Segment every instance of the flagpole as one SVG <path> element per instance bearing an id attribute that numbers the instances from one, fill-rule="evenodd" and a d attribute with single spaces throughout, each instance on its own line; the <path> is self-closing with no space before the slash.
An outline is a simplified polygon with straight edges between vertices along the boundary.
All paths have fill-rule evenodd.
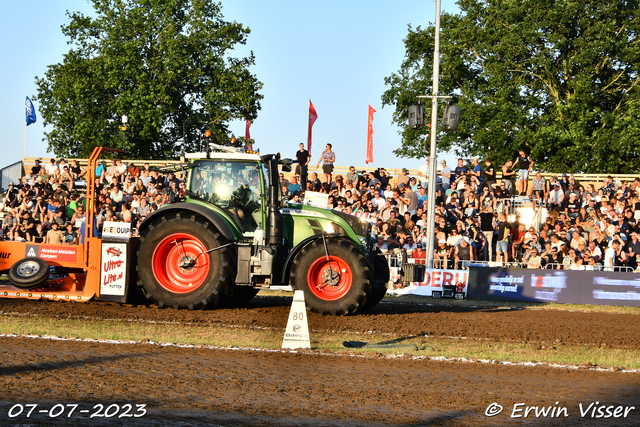
<path id="1" fill-rule="evenodd" d="M 27 138 L 27 121 L 25 116 L 25 137 L 24 148 L 24 152 L 23 161 L 26 156 Z M 26 98 L 28 98 L 28 94 L 26 94 Z"/>

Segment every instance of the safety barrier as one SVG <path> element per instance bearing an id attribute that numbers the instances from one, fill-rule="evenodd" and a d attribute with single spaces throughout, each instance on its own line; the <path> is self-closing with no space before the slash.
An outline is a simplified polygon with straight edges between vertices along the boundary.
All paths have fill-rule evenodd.
<path id="1" fill-rule="evenodd" d="M 625 272 L 629 273 L 634 272 L 634 268 L 627 266 L 621 266 L 607 267 L 600 265 L 583 265 L 578 268 L 573 268 L 573 270 L 590 271 L 597 271 L 620 272 Z M 571 266 L 568 266 L 564 264 L 556 263 L 547 263 L 542 269 L 568 270 L 572 270 Z"/>

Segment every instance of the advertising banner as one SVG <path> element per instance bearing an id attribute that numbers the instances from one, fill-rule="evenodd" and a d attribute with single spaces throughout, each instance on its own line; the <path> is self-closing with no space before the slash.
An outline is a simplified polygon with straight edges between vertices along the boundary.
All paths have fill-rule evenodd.
<path id="1" fill-rule="evenodd" d="M 101 265 L 100 296 L 108 295 L 115 296 L 125 296 L 126 292 L 127 274 L 127 248 L 128 244 L 124 243 L 102 243 L 102 258 Z"/>
<path id="2" fill-rule="evenodd" d="M 61 245 L 31 245 L 27 244 L 25 247 L 25 257 L 38 257 L 48 262 L 82 262 L 82 259 L 77 259 L 80 253 L 77 247 L 72 245 L 65 246 Z"/>
<path id="3" fill-rule="evenodd" d="M 465 283 L 464 293 L 466 293 L 469 273 L 469 270 L 431 269 L 426 269 L 424 280 L 421 282 L 411 282 L 411 285 L 405 288 L 393 290 L 392 293 L 396 295 L 404 295 L 409 294 L 413 295 L 432 296 L 433 291 L 443 291 L 443 286 L 448 285 L 454 285 L 459 282 Z M 391 279 L 398 276 L 397 267 L 391 267 Z"/>
<path id="4" fill-rule="evenodd" d="M 128 241 L 130 236 L 131 230 L 131 224 L 123 222 L 113 222 L 105 221 L 103 225 L 102 236 L 102 240 L 113 241 L 119 241 L 124 242 Z"/>
<path id="5" fill-rule="evenodd" d="M 471 267 L 469 271 L 468 292 L 466 296 L 470 299 L 477 299 L 511 301 L 530 301 L 572 304 L 583 304 L 629 306 L 640 307 L 640 275 L 631 273 L 596 271 L 512 269 L 503 268 Z"/>
<path id="6" fill-rule="evenodd" d="M 319 207 L 323 208 L 327 208 L 328 204 L 328 199 L 329 195 L 327 194 L 317 192 L 305 191 L 305 198 L 303 204 L 305 205 Z"/>

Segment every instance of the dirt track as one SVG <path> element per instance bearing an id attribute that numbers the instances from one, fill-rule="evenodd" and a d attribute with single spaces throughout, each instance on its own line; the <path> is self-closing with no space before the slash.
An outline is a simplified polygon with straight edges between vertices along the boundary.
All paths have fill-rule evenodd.
<path id="1" fill-rule="evenodd" d="M 118 345 L 19 338 L 0 338 L 0 425 L 69 424 L 70 419 L 52 419 L 46 414 L 8 418 L 8 413 L 14 404 L 36 403 L 45 411 L 57 404 L 79 403 L 79 409 L 93 410 L 94 404 L 146 404 L 148 412 L 143 418 L 97 419 L 76 413 L 70 418 L 80 425 L 164 425 L 170 420 L 178 425 L 414 425 L 492 425 L 508 423 L 514 402 L 523 402 L 530 406 L 567 407 L 568 418 L 544 420 L 559 425 L 640 425 L 640 374 L 552 368 L 477 364 L 319 354 L 298 354 L 162 347 L 148 344 Z M 409 304 L 382 303 L 367 315 L 337 318 L 309 316 L 311 330 L 392 333 L 397 337 L 418 335 L 461 336 L 506 342 L 557 342 L 640 349 L 640 317 L 633 315 L 498 309 L 458 309 Z M 285 329 L 289 298 L 258 298 L 249 308 L 196 312 L 154 309 L 147 306 L 124 307 L 104 303 L 74 304 L 0 300 L 2 313 L 28 313 L 42 318 L 85 317 L 173 321 L 207 325 L 228 324 Z M 636 406 L 626 418 L 606 419 L 580 418 L 579 403 L 586 405 L 594 401 L 609 405 Z M 484 417 L 486 407 L 495 401 L 504 407 L 504 412 L 493 418 Z M 526 421 L 542 421 L 530 415 Z"/>

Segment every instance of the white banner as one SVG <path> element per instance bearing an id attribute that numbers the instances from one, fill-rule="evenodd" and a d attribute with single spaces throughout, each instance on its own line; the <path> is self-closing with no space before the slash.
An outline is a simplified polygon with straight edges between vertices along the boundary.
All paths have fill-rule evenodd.
<path id="1" fill-rule="evenodd" d="M 303 204 L 305 205 L 318 207 L 323 208 L 328 208 L 328 194 L 321 193 L 317 192 L 306 191 L 305 194 Z"/>
<path id="2" fill-rule="evenodd" d="M 459 282 L 465 283 L 464 292 L 466 296 L 467 289 L 469 270 L 431 269 L 426 269 L 424 280 L 421 282 L 411 282 L 410 286 L 400 289 L 390 290 L 389 292 L 395 295 L 404 295 L 409 294 L 413 295 L 432 296 L 432 291 L 438 291 L 443 292 L 443 285 L 455 285 Z M 394 277 L 394 271 L 395 267 L 391 267 L 391 276 Z"/>
<path id="3" fill-rule="evenodd" d="M 128 241 L 130 237 L 131 227 L 131 223 L 119 222 L 111 222 L 105 221 L 103 225 L 102 235 L 102 239 L 112 240 L 119 241 Z"/>
<path id="4" fill-rule="evenodd" d="M 100 295 L 107 295 L 124 296 L 126 287 L 127 251 L 128 244 L 124 243 L 102 243 L 102 254 L 100 288 Z"/>

